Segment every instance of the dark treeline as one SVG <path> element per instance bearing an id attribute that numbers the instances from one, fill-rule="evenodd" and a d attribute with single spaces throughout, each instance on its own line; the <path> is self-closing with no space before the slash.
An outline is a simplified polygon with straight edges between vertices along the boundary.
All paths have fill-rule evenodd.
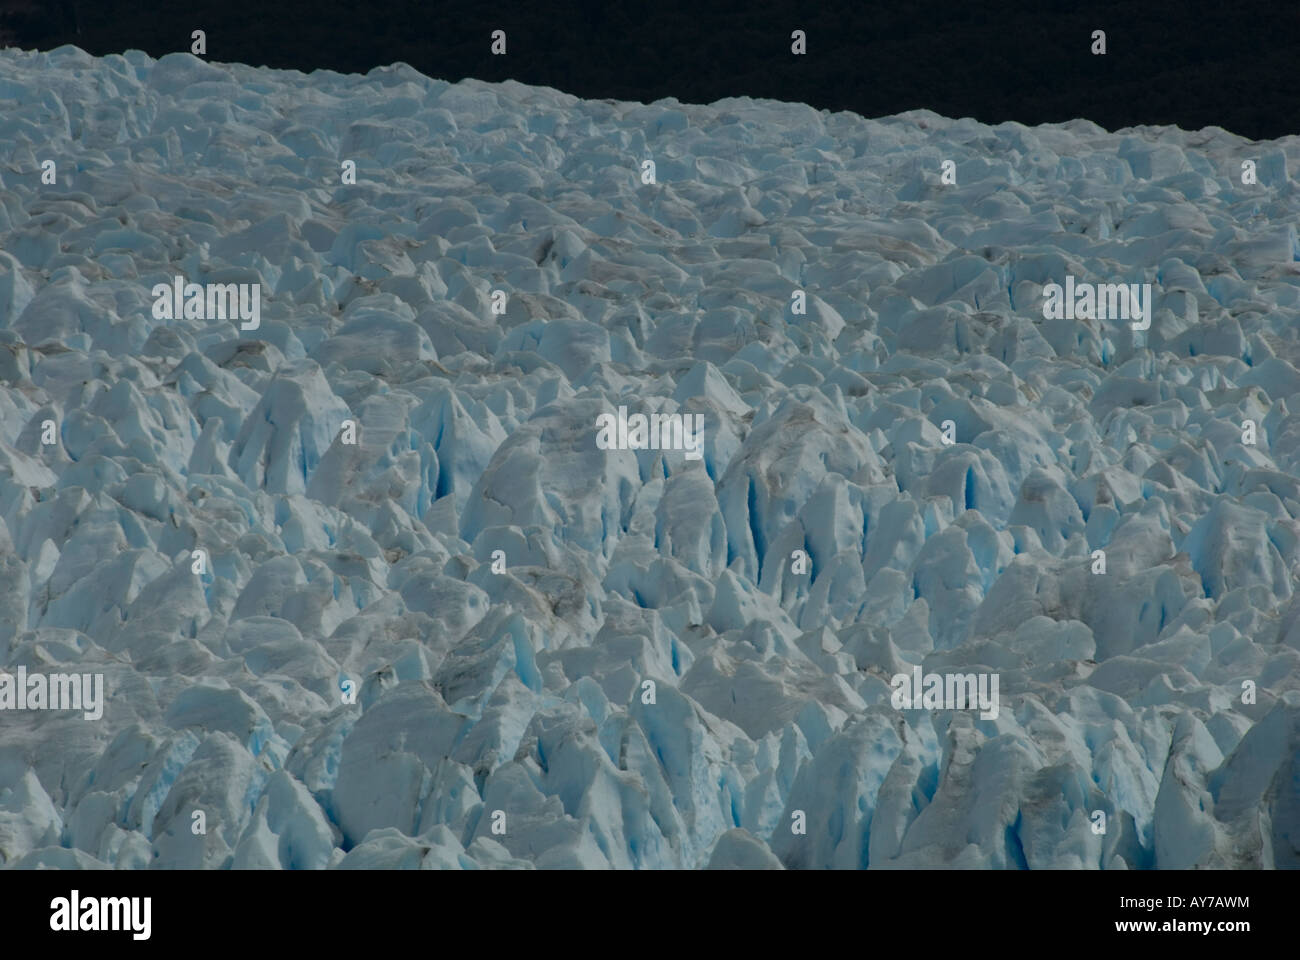
<path id="1" fill-rule="evenodd" d="M 571 1 L 567 3 L 409 0 L 367 4 L 349 0 L 198 0 L 161 4 L 154 0 L 0 0 L 0 39 L 23 48 L 49 49 L 71 42 L 98 56 L 135 47 L 155 56 L 189 48 L 192 30 L 206 30 L 209 60 L 308 70 L 320 67 L 354 73 L 402 60 L 431 76 L 454 81 L 467 77 L 548 85 L 587 98 L 709 102 L 728 96 L 769 97 L 878 116 L 924 107 L 948 116 L 1036 123 L 1084 117 L 1111 129 L 1140 124 L 1176 124 L 1190 130 L 1213 124 L 1258 140 L 1299 132 L 1295 70 L 1300 61 L 1300 4 L 1270 0 L 1183 0 L 1160 5 L 1123 0 L 974 2 L 823 0 L 802 5 L 761 0 L 700 3 Z M 489 34 L 499 28 L 508 32 L 507 56 L 491 56 Z M 808 55 L 792 56 L 790 34 L 796 27 L 808 33 Z M 1106 30 L 1108 53 L 1090 54 L 1092 30 Z"/>

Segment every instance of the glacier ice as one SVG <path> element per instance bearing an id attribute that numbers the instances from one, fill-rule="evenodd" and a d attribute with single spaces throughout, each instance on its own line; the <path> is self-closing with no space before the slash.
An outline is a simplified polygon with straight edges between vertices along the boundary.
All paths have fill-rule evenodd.
<path id="1" fill-rule="evenodd" d="M 786 103 L 731 98 L 706 106 L 591 101 L 513 82 L 446 84 L 399 64 L 359 76 L 281 71 L 130 51 L 98 59 L 66 46 L 47 53 L 0 50 L 0 671 L 103 673 L 108 700 L 101 721 L 55 711 L 0 710 L 0 865 L 21 868 L 1140 868 L 1300 867 L 1300 250 L 1295 225 L 1300 139 L 1255 144 L 1221 130 L 976 123 L 920 111 L 874 120 Z M 1150 326 L 1043 312 L 1044 288 L 1066 281 L 1150 285 Z M 702 451 L 597 446 L 596 419 L 619 409 L 704 417 Z M 196 284 L 258 284 L 261 322 L 154 314 L 151 290 L 180 276 Z M 891 677 L 997 673 L 1001 710 L 894 709 Z"/>

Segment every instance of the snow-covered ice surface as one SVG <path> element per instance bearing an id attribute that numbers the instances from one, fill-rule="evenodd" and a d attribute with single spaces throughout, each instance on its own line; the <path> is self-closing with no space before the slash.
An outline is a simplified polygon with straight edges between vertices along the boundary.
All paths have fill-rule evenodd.
<path id="1" fill-rule="evenodd" d="M 518 83 L 449 85 L 399 65 L 362 76 L 284 72 L 136 53 L 99 59 L 67 47 L 47 54 L 0 51 L 0 668 L 104 674 L 105 713 L 0 711 L 0 860 L 8 867 L 1300 867 L 1300 304 L 1298 139 L 1256 144 L 1215 129 L 990 126 L 918 112 L 877 120 L 749 99 L 698 106 L 587 101 Z M 1076 281 L 1153 284 L 1152 327 L 1143 336 L 1122 320 L 1044 320 L 1043 285 Z M 236 320 L 154 319 L 152 287 L 180 275 L 192 283 L 261 283 L 261 328 L 242 333 Z M 595 417 L 618 409 L 704 414 L 704 455 L 597 447 Z M 1001 711 L 894 709 L 889 681 L 919 665 L 928 673 L 997 673 Z M 356 161 L 357 185 L 340 183 L 341 161 Z"/>

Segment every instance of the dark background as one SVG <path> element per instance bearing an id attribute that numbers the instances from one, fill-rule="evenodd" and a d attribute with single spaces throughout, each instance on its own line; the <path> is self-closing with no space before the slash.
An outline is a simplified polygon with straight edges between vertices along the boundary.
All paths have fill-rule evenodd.
<path id="1" fill-rule="evenodd" d="M 1300 4 L 1294 0 L 1145 3 L 1116 0 L 1008 0 L 1004 2 L 832 0 L 803 4 L 767 0 L 685 3 L 678 0 L 548 3 L 544 0 L 402 0 L 368 4 L 350 0 L 186 0 L 0 0 L 0 43 L 47 50 L 71 42 L 97 56 L 136 47 L 154 56 L 189 48 L 192 29 L 206 30 L 209 60 L 310 70 L 320 66 L 351 73 L 402 60 L 433 77 L 454 81 L 467 77 L 552 86 L 582 97 L 649 101 L 672 95 L 685 102 L 709 102 L 728 96 L 768 97 L 877 117 L 923 106 L 947 116 L 1032 124 L 1084 117 L 1112 130 L 1136 124 L 1175 124 L 1190 130 L 1213 124 L 1257 140 L 1300 132 Z M 509 35 L 506 57 L 489 55 L 490 32 L 500 27 Z M 790 54 L 790 32 L 797 27 L 808 33 L 808 55 Z M 1090 55 L 1093 29 L 1107 31 L 1107 56 Z"/>

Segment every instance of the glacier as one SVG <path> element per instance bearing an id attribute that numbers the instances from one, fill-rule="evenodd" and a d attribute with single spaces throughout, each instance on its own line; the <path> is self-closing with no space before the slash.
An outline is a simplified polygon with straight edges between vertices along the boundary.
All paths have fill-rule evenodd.
<path id="1" fill-rule="evenodd" d="M 103 674 L 104 714 L 0 709 L 0 865 L 9 868 L 501 869 L 1300 868 L 1300 189 L 1300 137 L 1256 144 L 1216 128 L 991 125 L 918 111 L 877 119 L 749 98 L 702 105 L 583 100 L 546 87 L 432 79 L 401 63 L 358 75 L 282 71 L 134 51 L 98 58 L 67 46 L 46 53 L 0 49 L 0 672 Z M 1066 281 L 1151 285 L 1151 324 L 1044 314 L 1044 288 Z M 154 314 L 151 289 L 178 276 L 197 284 L 257 284 L 261 322 Z M 597 445 L 595 423 L 618 410 L 704 418 L 700 452 Z M 1001 710 L 896 709 L 891 677 L 996 674 Z"/>

